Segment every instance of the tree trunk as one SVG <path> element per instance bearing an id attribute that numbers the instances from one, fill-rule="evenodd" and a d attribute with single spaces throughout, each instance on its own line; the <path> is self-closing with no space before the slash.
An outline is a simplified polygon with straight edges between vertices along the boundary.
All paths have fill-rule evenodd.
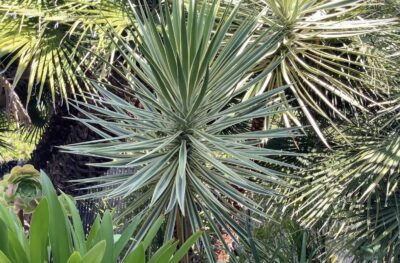
<path id="1" fill-rule="evenodd" d="M 87 163 L 99 162 L 99 159 L 60 152 L 59 146 L 98 139 L 100 138 L 88 128 L 76 121 L 65 119 L 69 114 L 65 107 L 59 107 L 52 116 L 48 128 L 44 133 L 40 141 L 33 152 L 29 163 L 35 166 L 35 168 L 44 170 L 52 181 L 55 187 L 69 194 L 74 195 L 80 194 L 77 186 L 67 181 L 71 180 L 99 176 L 105 173 L 106 169 L 88 166 Z M 72 112 L 75 116 L 78 112 Z"/>

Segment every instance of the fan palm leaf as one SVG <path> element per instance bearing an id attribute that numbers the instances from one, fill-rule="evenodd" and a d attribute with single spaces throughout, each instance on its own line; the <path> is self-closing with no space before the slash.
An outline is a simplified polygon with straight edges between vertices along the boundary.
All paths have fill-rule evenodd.
<path id="1" fill-rule="evenodd" d="M 44 88 L 48 86 L 54 103 L 57 93 L 62 100 L 71 96 L 75 97 L 89 87 L 76 76 L 84 76 L 86 72 L 92 70 L 94 66 L 94 59 L 90 58 L 90 51 L 107 50 L 108 57 L 113 60 L 114 48 L 110 46 L 112 42 L 107 37 L 107 29 L 112 28 L 121 35 L 125 28 L 133 23 L 124 13 L 126 9 L 122 2 L 109 0 L 89 1 L 66 0 L 59 3 L 52 1 L 0 1 L 0 37 L 2 41 L 0 45 L 0 57 L 5 65 L 5 71 L 17 61 L 17 69 L 14 77 L 13 86 L 15 87 L 25 72 L 28 72 L 29 78 L 27 87 L 28 102 L 35 86 L 39 100 Z"/>
<path id="2" fill-rule="evenodd" d="M 354 259 L 354 262 L 369 262 L 372 260 L 394 262 L 399 258 L 400 246 L 399 234 L 400 228 L 399 193 L 398 191 L 388 197 L 381 193 L 373 194 L 366 205 L 356 207 L 349 211 L 346 211 L 338 220 L 338 227 L 332 229 L 330 235 L 333 237 L 328 244 L 328 254 L 339 253 Z M 340 231 L 337 230 L 341 226 Z"/>
<path id="3" fill-rule="evenodd" d="M 298 194 L 294 201 L 298 206 L 296 213 L 299 213 L 299 219 L 305 226 L 311 226 L 322 219 L 327 220 L 330 218 L 334 218 L 340 214 L 343 209 L 348 209 L 352 206 L 363 205 L 376 193 L 382 193 L 388 198 L 398 191 L 398 183 L 400 172 L 400 158 L 399 154 L 400 144 L 400 137 L 396 130 L 379 136 L 375 135 L 371 131 L 365 132 L 358 130 L 361 134 L 356 134 L 357 129 L 353 128 L 353 136 L 347 137 L 353 146 L 344 146 L 338 147 L 335 152 L 329 153 L 324 157 L 314 157 L 320 160 L 305 173 L 309 176 L 305 176 L 303 186 L 299 187 L 295 194 Z"/>

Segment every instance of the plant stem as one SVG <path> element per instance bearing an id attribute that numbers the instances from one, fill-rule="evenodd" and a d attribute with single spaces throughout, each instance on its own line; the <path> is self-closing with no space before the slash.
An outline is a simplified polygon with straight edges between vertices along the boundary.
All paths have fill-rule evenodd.
<path id="1" fill-rule="evenodd" d="M 179 246 L 181 247 L 185 241 L 185 226 L 184 222 L 185 218 L 182 215 L 180 210 L 178 210 L 176 221 L 176 225 L 177 237 L 179 241 Z M 189 263 L 189 258 L 187 253 L 183 258 L 182 257 L 181 263 Z"/>
<path id="2" fill-rule="evenodd" d="M 17 213 L 17 215 L 21 222 L 23 227 L 24 227 L 24 214 L 22 209 L 20 209 Z"/>

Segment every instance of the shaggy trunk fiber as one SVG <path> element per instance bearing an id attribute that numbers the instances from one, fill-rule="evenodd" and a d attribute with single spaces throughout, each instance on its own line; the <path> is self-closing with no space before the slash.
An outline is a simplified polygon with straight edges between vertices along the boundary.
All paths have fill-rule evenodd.
<path id="1" fill-rule="evenodd" d="M 31 159 L 29 163 L 33 165 L 38 169 L 43 169 L 51 179 L 56 188 L 58 188 L 67 193 L 73 195 L 78 195 L 77 186 L 67 182 L 70 180 L 98 176 L 106 171 L 103 169 L 87 166 L 87 163 L 91 163 L 98 162 L 98 159 L 69 154 L 61 152 L 57 146 L 59 146 L 86 141 L 100 139 L 85 126 L 75 121 L 64 118 L 69 115 L 65 107 L 60 107 L 51 118 L 48 129 L 46 130 L 36 148 L 32 154 Z"/>

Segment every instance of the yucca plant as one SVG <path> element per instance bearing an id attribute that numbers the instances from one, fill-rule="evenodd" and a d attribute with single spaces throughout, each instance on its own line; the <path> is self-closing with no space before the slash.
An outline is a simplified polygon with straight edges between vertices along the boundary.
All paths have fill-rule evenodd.
<path id="1" fill-rule="evenodd" d="M 133 240 L 132 236 L 140 221 L 140 216 L 136 216 L 121 234 L 114 234 L 111 212 L 106 210 L 103 216 L 98 215 L 91 228 L 87 238 L 84 233 L 82 222 L 77 209 L 72 198 L 64 194 L 57 197 L 56 192 L 47 176 L 42 172 L 40 178 L 44 193 L 44 197 L 35 210 L 33 214 L 28 238 L 24 228 L 12 210 L 0 205 L 0 262 L 5 263 L 17 262 L 24 263 L 52 262 L 57 263 L 97 263 L 108 262 L 143 263 L 147 262 L 152 263 L 161 262 L 178 263 L 200 236 L 202 231 L 198 231 L 193 235 L 177 250 L 178 241 L 168 241 L 162 247 L 149 257 L 144 256 L 146 251 L 164 221 L 162 217 L 158 218 L 151 227 L 143 241 Z M 126 245 L 135 243 L 135 249 L 126 253 Z"/>
<path id="2" fill-rule="evenodd" d="M 259 81 L 260 77 L 245 74 L 253 67 L 279 42 L 280 34 L 272 34 L 268 42 L 250 41 L 257 22 L 255 18 L 246 20 L 230 37 L 226 36 L 239 9 L 227 10 L 221 20 L 216 25 L 216 15 L 219 9 L 219 1 L 213 1 L 210 5 L 204 4 L 199 7 L 191 0 L 186 10 L 182 1 L 174 1 L 170 10 L 163 8 L 156 22 L 144 8 L 139 14 L 133 11 L 139 34 L 137 43 L 141 43 L 136 49 L 120 38 L 116 45 L 125 62 L 114 67 L 130 96 L 136 96 L 143 107 L 137 107 L 108 91 L 110 85 L 93 81 L 92 85 L 98 90 L 99 96 L 91 96 L 91 103 L 77 102 L 86 118 L 76 118 L 105 139 L 75 144 L 63 147 L 68 152 L 78 154 L 106 158 L 111 161 L 91 165 L 106 167 L 136 167 L 137 172 L 114 176 L 106 176 L 81 180 L 80 183 L 96 183 L 92 187 L 104 189 L 85 197 L 126 197 L 141 190 L 140 198 L 126 207 L 127 211 L 133 211 L 143 206 L 147 216 L 143 231 L 161 214 L 168 214 L 168 222 L 165 232 L 166 241 L 172 237 L 176 228 L 178 235 L 186 236 L 190 231 L 209 226 L 223 243 L 221 229 L 235 240 L 250 245 L 251 239 L 245 229 L 246 221 L 265 219 L 268 215 L 250 198 L 250 193 L 272 196 L 280 194 L 276 187 L 288 187 L 282 172 L 269 168 L 268 165 L 291 166 L 273 159 L 275 155 L 290 155 L 294 153 L 267 149 L 260 145 L 261 140 L 272 138 L 291 137 L 298 134 L 296 129 L 279 128 L 261 131 L 224 132 L 229 128 L 265 116 L 272 116 L 285 110 L 277 95 L 284 91 L 285 87 L 275 89 L 245 101 L 239 99 L 247 90 Z M 214 262 L 210 237 L 203 235 L 201 241 L 210 261 Z M 270 64 L 270 72 L 277 65 Z M 247 215 L 246 210 L 251 211 L 252 216 Z"/>
<path id="3" fill-rule="evenodd" d="M 260 35 L 269 29 L 278 30 L 279 35 L 282 31 L 284 36 L 264 62 L 268 64 L 279 61 L 279 67 L 267 75 L 264 80 L 247 91 L 247 98 L 282 85 L 291 85 L 287 92 L 292 97 L 296 98 L 296 104 L 300 106 L 303 115 L 322 141 L 329 146 L 320 126 L 321 119 L 328 121 L 333 128 L 340 132 L 337 124 L 343 121 L 349 122 L 353 112 L 364 113 L 371 111 L 369 105 L 373 105 L 389 92 L 389 86 L 385 78 L 394 73 L 384 69 L 389 60 L 385 60 L 383 55 L 379 53 L 378 48 L 368 45 L 363 39 L 364 35 L 378 32 L 382 34 L 389 32 L 396 23 L 394 19 L 370 19 L 362 18 L 367 5 L 366 1 L 284 0 L 248 0 L 231 2 L 241 5 L 241 15 L 254 16 L 254 9 L 264 11 L 257 21 L 261 24 L 257 31 Z M 300 116 L 290 111 L 283 115 L 283 119 L 287 127 L 299 124 Z M 262 62 L 256 69 L 262 71 L 265 67 Z M 283 61 L 279 58 L 284 55 Z"/>

